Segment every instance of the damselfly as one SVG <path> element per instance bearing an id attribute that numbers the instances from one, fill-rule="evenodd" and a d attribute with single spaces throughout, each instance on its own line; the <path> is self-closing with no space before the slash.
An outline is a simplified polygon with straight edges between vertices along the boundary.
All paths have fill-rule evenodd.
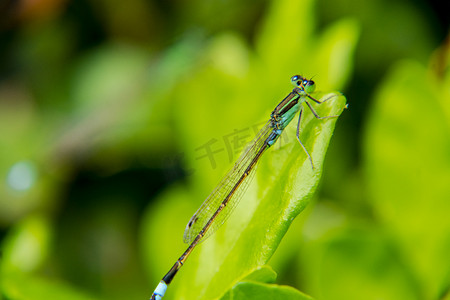
<path id="1" fill-rule="evenodd" d="M 151 300 L 161 299 L 164 295 L 168 285 L 182 266 L 197 244 L 215 232 L 225 221 L 237 204 L 248 186 L 254 173 L 256 164 L 267 149 L 274 144 L 288 124 L 289 124 L 297 112 L 299 113 L 296 136 L 298 141 L 306 154 L 311 164 L 314 169 L 312 158 L 300 140 L 299 136 L 300 130 L 300 124 L 303 108 L 302 104 L 305 103 L 317 119 L 323 119 L 336 117 L 338 116 L 328 116 L 320 117 L 308 101 L 311 100 L 319 104 L 324 102 L 331 98 L 320 101 L 314 98 L 310 95 L 315 89 L 315 82 L 298 75 L 291 77 L 291 82 L 295 87 L 275 108 L 272 112 L 269 120 L 241 155 L 233 167 L 214 190 L 203 203 L 187 224 L 184 234 L 184 242 L 191 244 L 162 279 L 151 296 Z"/>

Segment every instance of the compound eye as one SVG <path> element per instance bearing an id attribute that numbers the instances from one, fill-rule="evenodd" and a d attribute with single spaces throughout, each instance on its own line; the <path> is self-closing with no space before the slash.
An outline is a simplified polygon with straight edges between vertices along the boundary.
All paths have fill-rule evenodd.
<path id="1" fill-rule="evenodd" d="M 298 75 L 295 75 L 291 77 L 291 84 L 295 86 L 296 87 L 297 87 L 301 86 L 303 79 L 302 77 Z"/>

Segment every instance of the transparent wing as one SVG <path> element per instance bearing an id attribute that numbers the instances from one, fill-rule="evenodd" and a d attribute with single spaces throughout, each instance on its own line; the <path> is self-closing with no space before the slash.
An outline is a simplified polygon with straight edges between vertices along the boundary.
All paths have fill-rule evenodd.
<path id="1" fill-rule="evenodd" d="M 214 190 L 203 203 L 187 224 L 184 234 L 184 243 L 191 243 L 205 226 L 210 219 L 219 207 L 228 194 L 232 191 L 234 186 L 238 183 L 246 169 L 251 165 L 257 154 L 262 147 L 266 147 L 265 142 L 273 131 L 270 120 L 264 126 L 259 132 L 255 138 L 250 142 L 233 167 L 220 182 Z M 245 177 L 242 182 L 232 195 L 227 204 L 216 218 L 204 235 L 202 240 L 204 240 L 216 231 L 226 220 L 239 202 L 249 185 L 254 176 L 256 163 L 249 175 Z"/>

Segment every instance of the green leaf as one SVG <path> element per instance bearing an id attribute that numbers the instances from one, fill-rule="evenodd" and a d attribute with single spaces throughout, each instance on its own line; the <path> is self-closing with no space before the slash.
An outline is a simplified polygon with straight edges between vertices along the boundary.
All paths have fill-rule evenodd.
<path id="1" fill-rule="evenodd" d="M 5 239 L 2 244 L 0 260 L 0 290 L 3 295 L 12 300 L 29 300 L 52 299 L 85 300 L 92 300 L 94 298 L 64 282 L 59 279 L 52 279 L 31 275 L 41 268 L 45 261 L 49 259 L 49 246 L 53 240 L 53 228 L 50 223 L 45 217 L 38 215 L 32 215 L 19 222 Z"/>
<path id="2" fill-rule="evenodd" d="M 299 255 L 299 264 L 296 268 L 301 270 L 301 274 L 297 275 L 301 280 L 301 284 L 308 287 L 308 292 L 324 300 L 356 300 L 361 299 L 370 300 L 383 299 L 387 300 L 404 299 L 416 300 L 423 299 L 420 295 L 420 289 L 417 281 L 409 270 L 405 269 L 402 256 L 395 246 L 395 242 L 376 226 L 348 223 L 339 228 L 335 228 L 327 234 L 322 235 L 318 234 L 310 241 L 302 246 Z"/>
<path id="3" fill-rule="evenodd" d="M 0 269 L 3 274 L 7 274 L 17 272 L 30 273 L 39 269 L 48 258 L 50 245 L 52 241 L 53 233 L 53 229 L 49 220 L 42 216 L 38 215 L 34 215 L 23 219 L 21 222 L 17 223 L 4 240 L 2 244 L 1 252 Z"/>
<path id="4" fill-rule="evenodd" d="M 255 268 L 252 272 L 245 276 L 221 297 L 221 300 L 235 299 L 306 299 L 311 300 L 312 298 L 290 287 L 271 284 L 267 284 L 275 281 L 277 275 L 270 267 L 267 265 Z"/>
<path id="5" fill-rule="evenodd" d="M 296 56 L 301 57 L 301 53 L 298 52 L 298 49 L 305 49 L 310 40 L 314 25 L 314 16 L 312 13 L 313 0 L 293 1 L 279 0 L 281 1 L 272 1 L 269 11 L 265 19 L 262 27 L 258 35 L 257 42 L 257 49 L 266 66 L 270 68 L 282 68 L 292 64 L 291 58 Z"/>
<path id="6" fill-rule="evenodd" d="M 266 284 L 255 282 L 240 282 L 233 287 L 230 292 L 220 299 L 223 300 L 239 300 L 250 299 L 263 300 L 268 299 L 275 300 L 279 299 L 300 300 L 312 300 L 313 298 L 304 294 L 293 288 L 288 286 L 283 286 L 271 284 Z"/>
<path id="7" fill-rule="evenodd" d="M 36 277 L 30 277 L 21 275 L 17 276 L 13 276 L 9 275 L 7 279 L 3 279 L 2 286 L 3 295 L 12 300 L 43 300 L 54 299 L 77 300 L 92 300 L 97 299 L 84 292 L 78 290 L 60 280 L 49 279 Z"/>
<path id="8" fill-rule="evenodd" d="M 267 283 L 273 283 L 275 280 L 277 276 L 276 272 L 269 266 L 265 265 L 264 266 L 258 267 L 256 268 L 243 278 L 241 281 L 257 281 Z"/>
<path id="9" fill-rule="evenodd" d="M 188 174 L 186 186 L 177 186 L 175 191 L 162 194 L 158 201 L 158 205 L 150 207 L 143 224 L 148 241 L 145 253 L 152 276 L 159 276 L 152 281 L 156 283 L 173 264 L 182 251 L 175 253 L 181 247 L 182 223 L 186 224 L 191 216 L 232 164 L 244 146 L 243 140 L 249 140 L 270 116 L 270 111 L 292 90 L 288 79 L 296 73 L 314 77 L 319 91 L 327 91 L 341 87 L 348 80 L 349 70 L 341 67 L 339 72 L 329 64 L 341 60 L 349 64 L 357 38 L 357 25 L 351 21 L 337 22 L 319 41 L 321 56 L 315 55 L 317 42 L 311 35 L 313 26 L 311 1 L 274 1 L 263 27 L 256 37 L 257 50 L 252 52 L 241 37 L 228 32 L 211 39 L 209 48 L 199 55 L 203 60 L 195 71 L 178 82 L 177 89 L 173 94 L 174 104 L 172 111 L 177 129 L 177 140 L 183 150 L 181 156 Z M 300 138 L 312 157 L 315 166 L 314 170 L 295 137 L 296 120 L 286 129 L 279 141 L 264 154 L 256 171 L 256 176 L 239 205 L 224 225 L 210 238 L 195 249 L 172 283 L 165 297 L 179 299 L 212 299 L 219 298 L 246 274 L 258 267 L 266 264 L 293 220 L 307 205 L 317 187 L 322 171 L 323 160 L 337 119 L 316 120 L 305 105 L 302 120 Z M 341 114 L 347 100 L 338 92 L 328 102 L 315 106 L 319 115 L 324 116 Z M 301 24 L 288 22 L 290 14 L 302 20 Z M 326 99 L 329 95 L 319 92 L 313 95 L 319 99 Z M 209 144 L 214 154 L 205 156 L 205 149 Z M 338 76 L 339 80 L 330 80 L 330 76 Z M 275 24 L 278 28 L 276 32 L 270 29 Z M 186 201 L 193 209 L 186 209 Z"/>
<path id="10" fill-rule="evenodd" d="M 321 61 L 321 63 L 313 66 L 314 70 L 317 74 L 323 74 L 320 81 L 322 91 L 344 86 L 348 80 L 353 69 L 353 53 L 359 34 L 359 28 L 355 20 L 351 19 L 342 19 L 326 29 L 322 36 L 318 39 L 314 54 L 317 61 Z"/>
<path id="11" fill-rule="evenodd" d="M 405 261 L 420 283 L 423 294 L 420 299 L 436 299 L 443 289 L 448 287 L 450 264 L 448 257 L 450 250 L 450 220 L 448 216 L 450 209 L 450 120 L 448 110 L 450 99 L 447 85 L 441 84 L 422 66 L 416 62 L 406 61 L 396 65 L 386 78 L 377 95 L 366 130 L 365 151 L 365 166 L 374 208 L 377 217 L 389 231 L 401 250 Z"/>
<path id="12" fill-rule="evenodd" d="M 237 209 L 227 222 L 214 236 L 197 248 L 175 282 L 178 287 L 177 299 L 210 299 L 217 298 L 229 288 L 241 276 L 256 267 L 265 264 L 272 255 L 293 219 L 305 208 L 317 186 L 320 178 L 323 161 L 336 119 L 318 120 L 306 112 L 303 116 L 301 133 L 300 138 L 310 153 L 315 165 L 314 170 L 302 149 L 295 138 L 295 125 L 288 128 L 286 133 L 276 145 L 262 159 L 257 171 L 257 178 L 250 187 Z M 345 105 L 345 97 L 337 96 L 317 108 L 318 112 L 323 116 L 340 114 Z"/>

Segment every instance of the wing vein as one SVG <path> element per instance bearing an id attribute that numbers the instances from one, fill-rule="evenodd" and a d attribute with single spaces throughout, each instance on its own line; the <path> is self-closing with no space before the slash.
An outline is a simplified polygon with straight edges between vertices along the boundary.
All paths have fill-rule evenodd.
<path id="1" fill-rule="evenodd" d="M 232 191 L 254 159 L 262 147 L 267 147 L 266 141 L 273 131 L 270 119 L 259 132 L 255 138 L 249 143 L 232 168 L 223 178 L 214 190 L 206 199 L 187 224 L 184 234 L 184 243 L 191 243 L 205 226 L 217 210 L 224 200 Z M 239 202 L 254 176 L 256 167 L 256 163 L 249 174 L 242 181 L 230 197 L 226 205 L 205 233 L 201 241 L 204 240 L 212 234 L 225 222 Z"/>

